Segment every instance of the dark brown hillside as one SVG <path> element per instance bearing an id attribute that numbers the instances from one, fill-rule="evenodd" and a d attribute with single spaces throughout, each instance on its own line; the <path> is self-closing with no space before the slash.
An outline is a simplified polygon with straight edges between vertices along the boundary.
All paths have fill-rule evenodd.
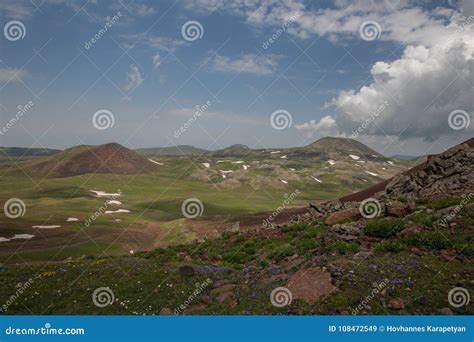
<path id="1" fill-rule="evenodd" d="M 39 162 L 33 164 L 28 168 L 36 174 L 44 176 L 55 177 L 67 177 L 90 173 L 113 174 L 118 174 L 129 175 L 150 172 L 156 167 L 147 159 L 136 152 L 116 143 L 109 143 L 104 145 L 94 146 L 79 146 L 68 149 L 61 153 Z"/>

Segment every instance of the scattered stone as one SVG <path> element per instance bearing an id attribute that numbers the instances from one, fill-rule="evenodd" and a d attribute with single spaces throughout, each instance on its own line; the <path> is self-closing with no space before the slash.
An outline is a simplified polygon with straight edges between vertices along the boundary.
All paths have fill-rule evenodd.
<path id="1" fill-rule="evenodd" d="M 221 294 L 216 298 L 219 304 L 224 304 L 225 302 L 228 306 L 233 307 L 237 306 L 238 304 L 237 300 L 234 295 L 233 292 L 225 292 Z"/>
<path id="2" fill-rule="evenodd" d="M 163 308 L 161 309 L 159 314 L 161 315 L 165 315 L 167 316 L 172 315 L 174 314 L 172 310 L 168 308 Z"/>
<path id="3" fill-rule="evenodd" d="M 215 273 L 229 273 L 233 270 L 223 267 L 219 266 L 207 265 L 185 265 L 180 267 L 179 267 L 178 271 L 182 276 L 186 277 L 190 277 L 196 275 L 196 274 L 207 275 Z"/>
<path id="4" fill-rule="evenodd" d="M 361 251 L 357 253 L 353 256 L 354 261 L 361 261 L 365 260 L 374 253 L 371 251 Z"/>
<path id="5" fill-rule="evenodd" d="M 393 299 L 389 302 L 387 307 L 390 309 L 399 310 L 401 310 L 405 308 L 405 306 L 404 302 L 402 298 L 396 298 L 394 299 Z"/>
<path id="6" fill-rule="evenodd" d="M 399 235 L 403 237 L 410 236 L 417 234 L 423 231 L 423 227 L 418 225 L 413 225 L 415 226 L 410 226 L 406 228 L 399 233 Z"/>
<path id="7" fill-rule="evenodd" d="M 264 285 L 269 285 L 278 282 L 282 281 L 286 281 L 288 279 L 288 275 L 284 274 L 281 274 L 277 275 L 264 279 L 263 282 Z"/>
<path id="8" fill-rule="evenodd" d="M 363 227 L 362 223 L 354 222 L 349 222 L 351 223 L 337 224 L 330 227 L 327 232 L 324 238 L 326 242 L 330 242 L 335 240 L 339 240 L 352 241 L 359 239 L 362 234 L 362 227 Z"/>
<path id="9" fill-rule="evenodd" d="M 227 284 L 219 287 L 215 288 L 212 290 L 211 291 L 211 296 L 218 296 L 223 293 L 228 292 L 233 290 L 236 286 L 235 284 Z"/>

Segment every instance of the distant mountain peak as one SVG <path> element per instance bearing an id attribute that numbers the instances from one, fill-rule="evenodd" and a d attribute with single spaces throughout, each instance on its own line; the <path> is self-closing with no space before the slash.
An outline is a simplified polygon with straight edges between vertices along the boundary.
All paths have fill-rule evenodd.
<path id="1" fill-rule="evenodd" d="M 356 140 L 351 138 L 333 137 L 324 137 L 308 145 L 301 148 L 302 150 L 306 150 L 309 154 L 310 152 L 314 153 L 327 152 L 337 153 L 345 155 L 351 154 L 359 156 L 364 156 L 368 158 L 373 158 L 375 157 L 386 158 L 374 150 L 362 143 Z"/>

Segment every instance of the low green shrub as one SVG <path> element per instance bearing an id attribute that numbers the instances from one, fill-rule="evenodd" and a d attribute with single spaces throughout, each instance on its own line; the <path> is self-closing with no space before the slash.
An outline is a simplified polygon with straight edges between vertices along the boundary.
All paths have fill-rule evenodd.
<path id="1" fill-rule="evenodd" d="M 454 247 L 458 253 L 463 255 L 467 257 L 474 257 L 474 243 L 470 242 L 472 243 L 464 243 L 456 244 Z"/>
<path id="2" fill-rule="evenodd" d="M 406 218 L 406 220 L 408 220 L 421 225 L 428 227 L 432 227 L 435 221 L 434 217 L 426 213 L 419 213 L 414 215 L 413 215 Z"/>
<path id="3" fill-rule="evenodd" d="M 329 251 L 336 252 L 340 254 L 345 254 L 350 253 L 348 252 L 354 253 L 358 252 L 359 248 L 360 247 L 356 244 L 343 241 L 337 241 L 332 243 L 332 244 L 328 246 Z"/>
<path id="4" fill-rule="evenodd" d="M 286 243 L 287 244 L 278 245 L 274 247 L 270 253 L 269 257 L 272 259 L 279 260 L 283 259 L 286 257 L 296 254 L 296 250 L 294 246 L 290 244 Z"/>
<path id="5" fill-rule="evenodd" d="M 364 231 L 366 235 L 374 237 L 384 238 L 388 238 L 394 236 L 404 229 L 404 223 L 402 219 L 390 219 L 387 218 L 383 219 L 377 219 L 371 220 L 367 223 Z"/>
<path id="6" fill-rule="evenodd" d="M 441 199 L 435 200 L 428 204 L 428 207 L 432 209 L 437 210 L 453 206 L 458 205 L 461 203 L 462 199 L 460 198 L 443 198 Z"/>
<path id="7" fill-rule="evenodd" d="M 446 233 L 442 233 L 437 231 L 433 232 L 424 232 L 405 237 L 402 241 L 408 245 L 419 247 L 424 247 L 437 250 L 444 249 L 452 248 L 453 244 L 450 238 Z"/>

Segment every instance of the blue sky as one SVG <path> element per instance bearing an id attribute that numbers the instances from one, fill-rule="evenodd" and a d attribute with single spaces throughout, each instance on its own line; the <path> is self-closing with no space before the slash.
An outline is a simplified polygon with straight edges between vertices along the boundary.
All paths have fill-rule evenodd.
<path id="1" fill-rule="evenodd" d="M 353 137 L 386 154 L 419 154 L 438 151 L 472 136 L 472 110 L 473 70 L 472 5 L 461 1 L 345 0 L 311 2 L 294 0 L 268 1 L 227 1 L 207 0 L 185 1 L 66 1 L 59 0 L 8 1 L 0 5 L 1 23 L 5 30 L 0 43 L 0 95 L 2 126 L 0 145 L 64 148 L 80 144 L 97 144 L 116 141 L 132 148 L 189 144 L 213 150 L 241 142 L 255 148 L 301 146 L 327 135 Z M 94 113 L 105 109 L 113 118 L 113 126 L 98 130 L 93 122 Z M 283 110 L 291 117 L 291 125 L 278 130 L 272 126 L 271 113 Z M 12 21 L 24 25 L 24 38 L 9 37 L 6 30 Z M 198 38 L 183 35 L 182 28 L 190 21 L 197 22 Z M 452 129 L 447 117 L 454 111 L 464 120 L 462 129 Z M 366 37 L 361 29 L 364 23 L 374 23 L 376 38 Z M 18 107 L 32 103 L 22 115 L 18 115 Z M 207 104 L 206 108 L 196 115 L 196 107 Z M 178 138 L 174 132 L 184 127 Z"/>

